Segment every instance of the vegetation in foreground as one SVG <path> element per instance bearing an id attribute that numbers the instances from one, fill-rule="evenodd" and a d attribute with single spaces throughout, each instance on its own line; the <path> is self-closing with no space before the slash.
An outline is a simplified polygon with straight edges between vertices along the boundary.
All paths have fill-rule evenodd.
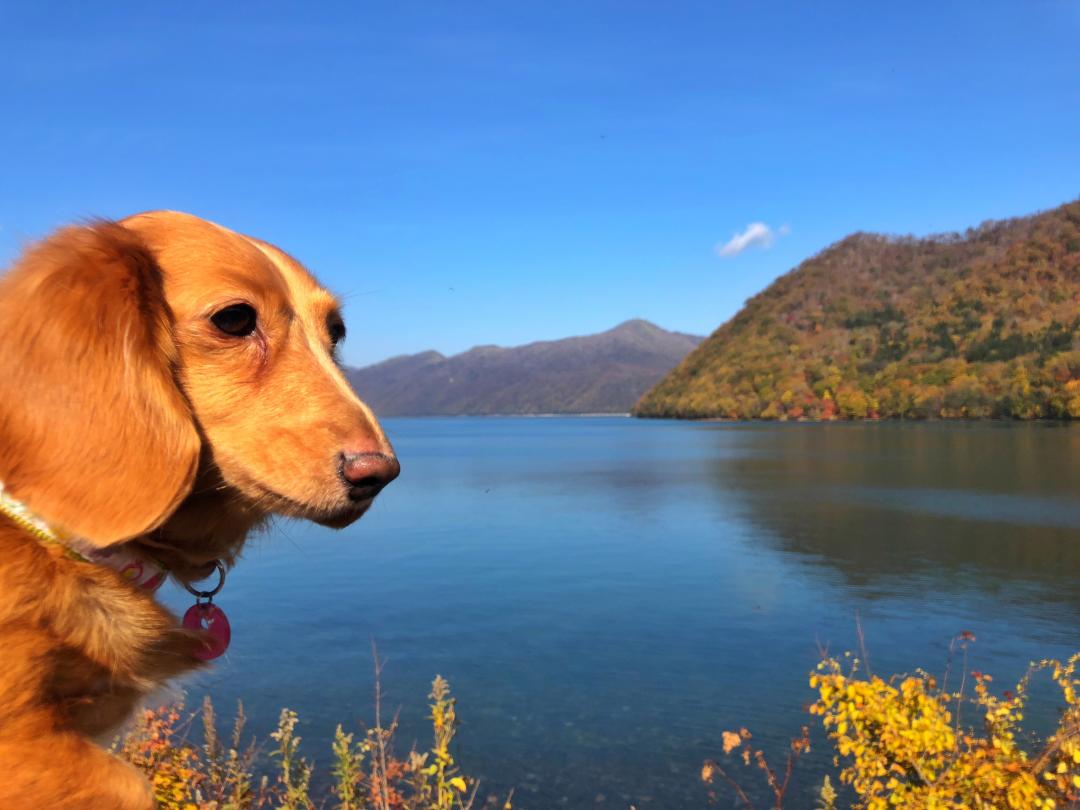
<path id="1" fill-rule="evenodd" d="M 941 810 L 1003 809 L 1022 810 L 1080 807 L 1080 685 L 1080 652 L 1067 661 L 1045 660 L 1034 663 L 1015 687 L 995 695 L 992 676 L 962 667 L 958 688 L 950 692 L 948 670 L 940 681 L 926 671 L 884 679 L 871 673 L 856 657 L 826 658 L 810 676 L 809 685 L 818 693 L 808 712 L 821 718 L 834 751 L 840 786 L 850 797 L 850 807 L 868 810 L 885 810 L 896 807 Z M 714 786 L 724 782 L 744 807 L 756 807 L 735 775 L 738 764 L 760 770 L 772 799 L 767 806 L 783 809 L 795 764 L 810 747 L 808 727 L 804 727 L 800 736 L 793 739 L 783 772 L 772 769 L 763 751 L 754 749 L 748 729 L 722 733 L 723 754 L 734 757 L 734 762 L 705 761 L 701 775 L 714 801 L 718 799 Z M 1047 672 L 1065 702 L 1055 730 L 1041 742 L 1022 726 L 1032 676 Z M 840 794 L 826 775 L 819 792 L 818 810 L 834 810 L 840 807 Z M 965 632 L 953 641 L 965 651 L 975 637 Z M 792 798 L 790 806 L 803 806 Z"/>
<path id="2" fill-rule="evenodd" d="M 148 775 L 160 810 L 402 810 L 469 810 L 476 804 L 478 783 L 461 773 L 449 749 L 458 725 L 455 706 L 447 681 L 436 676 L 429 696 L 434 740 L 429 751 L 410 750 L 403 758 L 394 751 L 395 719 L 384 727 L 377 685 L 375 725 L 356 738 L 338 726 L 331 746 L 332 764 L 328 774 L 330 786 L 321 796 L 313 787 L 314 767 L 300 752 L 301 739 L 296 733 L 297 713 L 283 708 L 276 730 L 270 736 L 269 754 L 274 770 L 257 777 L 256 760 L 262 752 L 254 741 L 244 742 L 244 710 L 240 706 L 228 741 L 219 737 L 214 709 L 209 697 L 204 700 L 201 714 L 203 745 L 193 744 L 186 736 L 191 719 L 180 705 L 144 711 L 135 727 L 113 745 L 116 754 Z M 511 810 L 509 797 L 499 806 Z"/>
<path id="3" fill-rule="evenodd" d="M 814 256 L 758 294 L 637 403 L 634 415 L 651 417 L 766 419 L 957 418 L 1080 419 L 1080 200 L 1032 217 L 992 223 L 958 234 L 921 239 L 854 234 Z"/>
<path id="4" fill-rule="evenodd" d="M 821 719 L 833 750 L 839 791 L 825 775 L 816 802 L 819 810 L 911 808 L 922 810 L 966 810 L 970 808 L 1055 809 L 1080 807 L 1080 652 L 1067 661 L 1037 661 L 1013 689 L 996 694 L 991 675 L 967 671 L 967 647 L 975 638 L 964 632 L 952 644 L 964 653 L 956 688 L 950 689 L 948 668 L 940 681 L 926 671 L 885 679 L 873 674 L 857 657 L 825 658 L 808 680 L 817 695 L 808 712 Z M 397 721 L 383 726 L 376 692 L 376 723 L 358 739 L 338 727 L 333 742 L 328 792 L 318 797 L 313 789 L 313 765 L 301 755 L 296 713 L 283 709 L 269 752 L 275 766 L 271 773 L 256 777 L 256 744 L 243 741 L 244 715 L 240 709 L 229 741 L 219 739 L 213 707 L 207 698 L 202 713 L 204 743 L 197 746 L 186 739 L 182 706 L 146 712 L 138 725 L 114 746 L 117 754 L 148 774 L 161 810 L 467 810 L 477 802 L 478 783 L 460 772 L 450 750 L 458 722 L 448 683 L 437 676 L 429 697 L 434 735 L 431 750 L 398 757 L 392 744 Z M 739 807 L 804 807 L 807 802 L 787 795 L 798 759 L 810 749 L 809 727 L 801 728 L 781 769 L 774 769 L 747 729 L 722 733 L 723 758 L 704 762 L 701 775 L 711 801 L 718 802 L 724 787 Z M 1032 677 L 1047 674 L 1065 702 L 1055 729 L 1042 741 L 1022 726 Z M 763 777 L 768 803 L 756 805 L 740 780 L 744 768 Z M 511 800 L 490 798 L 485 805 L 511 809 Z"/>

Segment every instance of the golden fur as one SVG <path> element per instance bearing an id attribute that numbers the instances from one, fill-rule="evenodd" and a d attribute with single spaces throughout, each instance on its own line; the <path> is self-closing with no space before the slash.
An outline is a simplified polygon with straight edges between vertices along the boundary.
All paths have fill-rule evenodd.
<path id="1" fill-rule="evenodd" d="M 291 515 L 337 527 L 348 525 L 365 511 L 377 491 L 398 473 L 393 451 L 370 410 L 355 396 L 333 361 L 332 328 L 340 319 L 337 303 L 300 264 L 273 246 L 188 215 L 156 211 L 124 220 L 63 229 L 28 250 L 0 280 L 0 483 L 46 521 L 99 546 L 130 543 L 165 562 L 180 580 L 198 580 L 216 558 L 232 565 L 247 535 L 271 514 Z M 154 803 L 141 776 L 89 740 L 123 722 L 142 694 L 199 663 L 192 653 L 202 642 L 145 592 L 134 589 L 111 570 L 70 559 L 57 548 L 43 545 L 0 514 L 0 807 L 10 810 L 57 808 L 88 810 L 148 810 Z M 243 338 L 221 332 L 209 316 L 241 301 L 257 311 L 258 330 Z M 342 465 L 353 456 L 377 461 L 377 485 L 351 489 Z"/>

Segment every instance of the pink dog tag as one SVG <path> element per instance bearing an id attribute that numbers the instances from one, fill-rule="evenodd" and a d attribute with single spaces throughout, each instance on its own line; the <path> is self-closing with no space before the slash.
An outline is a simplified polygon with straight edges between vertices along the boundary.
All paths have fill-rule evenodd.
<path id="1" fill-rule="evenodd" d="M 210 602 L 193 604 L 185 613 L 182 622 L 183 626 L 188 629 L 203 631 L 206 635 L 204 645 L 194 655 L 201 660 L 207 661 L 216 659 L 226 651 L 231 639 L 231 629 L 225 613 L 216 605 Z"/>

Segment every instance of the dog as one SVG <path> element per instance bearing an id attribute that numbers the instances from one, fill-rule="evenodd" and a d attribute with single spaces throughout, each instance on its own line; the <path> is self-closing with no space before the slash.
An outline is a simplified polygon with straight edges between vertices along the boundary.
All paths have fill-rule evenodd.
<path id="1" fill-rule="evenodd" d="M 339 529 L 357 520 L 401 468 L 378 421 L 345 380 L 334 355 L 346 332 L 338 303 L 300 263 L 275 246 L 190 215 L 160 211 L 62 229 L 27 249 L 0 279 L 0 643 L 0 809 L 150 810 L 155 802 L 142 776 L 92 741 L 122 724 L 147 692 L 202 664 L 215 640 L 206 623 L 184 626 L 154 599 L 153 588 L 166 575 L 191 586 L 217 571 L 222 581 L 250 533 L 273 515 L 296 517 Z"/>

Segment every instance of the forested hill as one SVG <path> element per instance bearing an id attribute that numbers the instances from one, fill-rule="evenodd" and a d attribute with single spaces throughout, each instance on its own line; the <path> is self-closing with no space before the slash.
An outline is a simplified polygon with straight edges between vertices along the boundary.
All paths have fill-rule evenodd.
<path id="1" fill-rule="evenodd" d="M 809 418 L 1080 418 L 1080 200 L 1034 216 L 985 224 L 968 232 L 920 239 L 859 233 L 848 237 L 807 260 L 757 295 L 636 404 L 634 415 L 650 417 Z"/>
<path id="2" fill-rule="evenodd" d="M 421 415 L 593 413 L 627 413 L 637 400 L 702 341 L 701 337 L 666 331 L 644 320 L 631 320 L 603 333 L 535 343 L 516 347 L 481 346 L 451 357 L 432 351 L 394 358 L 366 368 L 346 370 L 353 387 L 379 416 Z"/>

